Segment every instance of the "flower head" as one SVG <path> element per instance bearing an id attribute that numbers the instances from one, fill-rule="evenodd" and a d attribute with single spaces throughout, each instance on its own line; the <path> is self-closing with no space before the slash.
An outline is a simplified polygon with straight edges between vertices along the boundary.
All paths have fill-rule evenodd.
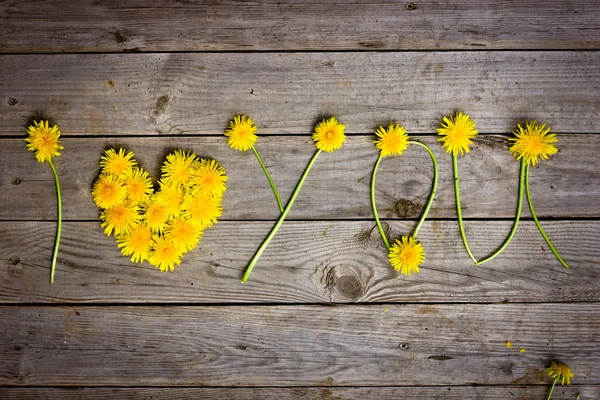
<path id="1" fill-rule="evenodd" d="M 564 363 L 552 361 L 550 367 L 545 369 L 546 374 L 552 379 L 562 380 L 560 381 L 563 386 L 566 379 L 567 385 L 570 385 L 570 379 L 574 377 L 574 375 L 568 365 L 564 364 Z"/>
<path id="2" fill-rule="evenodd" d="M 171 184 L 187 185 L 191 177 L 193 166 L 196 161 L 196 155 L 193 153 L 186 153 L 181 150 L 176 150 L 172 153 L 166 156 L 166 160 L 161 169 L 164 177 L 164 182 Z"/>
<path id="3" fill-rule="evenodd" d="M 345 126 L 338 121 L 335 117 L 331 117 L 318 123 L 316 126 L 312 137 L 315 144 L 318 149 L 327 152 L 332 152 L 340 148 L 346 139 L 344 132 Z"/>
<path id="4" fill-rule="evenodd" d="M 34 125 L 30 125 L 27 131 L 30 135 L 25 140 L 27 143 L 27 147 L 30 151 L 34 151 L 36 159 L 40 162 L 47 162 L 51 161 L 53 157 L 61 155 L 60 154 L 59 150 L 63 149 L 59 142 L 59 138 L 61 133 L 56 125 L 49 127 L 48 120 L 44 121 L 34 121 Z"/>
<path id="5" fill-rule="evenodd" d="M 470 152 L 469 151 L 469 146 L 472 142 L 471 139 L 477 135 L 478 131 L 475 129 L 476 125 L 468 115 L 458 112 L 455 117 L 444 117 L 441 127 L 436 130 L 440 136 L 439 140 L 442 144 L 442 147 L 449 153 L 456 155 Z"/>
<path id="6" fill-rule="evenodd" d="M 138 212 L 139 207 L 125 204 L 120 204 L 101 212 L 100 217 L 102 222 L 101 227 L 103 227 L 106 235 L 109 236 L 114 232 L 115 235 L 123 234 L 129 231 L 134 225 L 140 221 L 141 217 Z"/>
<path id="7" fill-rule="evenodd" d="M 194 172 L 190 182 L 194 187 L 218 197 L 222 197 L 222 196 L 226 190 L 226 182 L 228 178 L 225 174 L 224 168 L 215 160 L 202 159 Z"/>
<path id="8" fill-rule="evenodd" d="M 130 204 L 137 205 L 146 201 L 153 192 L 153 185 L 147 171 L 137 167 L 133 167 L 128 169 L 122 176 L 123 185 L 127 194 L 127 199 Z"/>
<path id="9" fill-rule="evenodd" d="M 257 128 L 251 118 L 242 115 L 240 116 L 235 116 L 233 120 L 229 122 L 229 127 L 225 131 L 225 136 L 228 137 L 228 145 L 235 150 L 243 151 L 247 151 L 255 144 L 257 139 L 256 132 Z"/>
<path id="10" fill-rule="evenodd" d="M 161 181 L 160 184 L 161 187 L 159 192 L 156 193 L 155 198 L 156 203 L 162 206 L 166 211 L 169 216 L 178 216 L 180 213 L 184 198 L 184 192 L 181 186 L 173 183 L 169 184 L 164 181 Z"/>
<path id="11" fill-rule="evenodd" d="M 137 263 L 142 262 L 148 258 L 152 245 L 152 232 L 144 223 L 137 223 L 127 232 L 116 237 L 117 242 L 122 254 L 125 256 L 131 256 L 131 261 Z"/>
<path id="12" fill-rule="evenodd" d="M 162 235 L 155 234 L 153 237 L 153 249 L 149 255 L 149 260 L 150 264 L 164 272 L 171 270 L 174 270 L 175 265 L 180 265 L 183 252 L 179 249 L 173 241 L 169 240 Z"/>
<path id="13" fill-rule="evenodd" d="M 375 133 L 378 137 L 375 141 L 376 148 L 380 150 L 381 156 L 393 156 L 402 154 L 404 150 L 406 150 L 408 146 L 408 142 L 409 138 L 405 129 L 401 125 L 395 124 L 390 124 L 387 129 L 380 126 Z"/>
<path id="14" fill-rule="evenodd" d="M 535 166 L 538 161 L 538 157 L 542 159 L 548 159 L 549 156 L 557 153 L 557 149 L 554 144 L 557 140 L 555 134 L 549 134 L 551 128 L 546 128 L 545 124 L 538 125 L 535 121 L 527 122 L 524 129 L 520 124 L 514 132 L 515 138 L 508 139 L 515 142 L 510 148 L 516 159 L 524 158 L 527 163 Z"/>
<path id="15" fill-rule="evenodd" d="M 169 215 L 166 209 L 155 201 L 157 195 L 152 195 L 148 201 L 142 204 L 142 211 L 143 219 L 146 225 L 154 232 L 161 232 L 166 229 Z"/>
<path id="16" fill-rule="evenodd" d="M 186 215 L 192 223 L 202 229 L 210 227 L 217 222 L 217 218 L 222 215 L 222 209 L 220 199 L 201 191 L 194 192 L 196 193 L 186 195 L 182 208 Z"/>
<path id="17" fill-rule="evenodd" d="M 401 240 L 396 240 L 389 250 L 389 259 L 390 263 L 395 270 L 400 271 L 403 275 L 408 275 L 419 272 L 419 265 L 423 263 L 425 259 L 425 253 L 422 244 L 417 240 L 411 237 L 406 236 L 402 236 Z"/>
<path id="18" fill-rule="evenodd" d="M 123 203 L 125 200 L 127 192 L 121 181 L 115 175 L 102 174 L 94 184 L 92 191 L 92 197 L 96 205 L 101 208 L 107 209 Z"/>
<path id="19" fill-rule="evenodd" d="M 134 154 L 131 152 L 126 153 L 125 149 L 121 148 L 117 151 L 112 148 L 105 151 L 105 155 L 101 156 L 100 164 L 103 174 L 111 174 L 119 177 L 123 174 L 130 168 L 134 167 L 137 164 L 134 158 L 133 160 Z"/>
<path id="20" fill-rule="evenodd" d="M 170 222 L 165 234 L 166 238 L 171 241 L 183 252 L 189 251 L 195 248 L 198 244 L 201 236 L 202 230 L 188 219 L 180 217 Z"/>

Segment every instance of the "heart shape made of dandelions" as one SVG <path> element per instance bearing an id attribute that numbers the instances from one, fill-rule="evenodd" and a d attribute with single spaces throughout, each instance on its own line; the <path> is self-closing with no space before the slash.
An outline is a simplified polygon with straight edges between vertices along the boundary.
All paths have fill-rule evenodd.
<path id="1" fill-rule="evenodd" d="M 100 159 L 101 171 L 92 188 L 92 198 L 100 210 L 101 225 L 106 235 L 115 237 L 122 254 L 130 257 L 132 262 L 139 263 L 146 261 L 162 271 L 172 271 L 176 265 L 180 265 L 183 254 L 197 247 L 205 229 L 214 225 L 222 214 L 222 199 L 225 192 L 227 176 L 223 167 L 215 160 L 200 158 L 194 153 L 176 149 L 166 157 L 161 169 L 162 174 L 156 192 L 148 172 L 138 166 L 133 153 L 121 148 L 117 150 L 110 148 Z"/>

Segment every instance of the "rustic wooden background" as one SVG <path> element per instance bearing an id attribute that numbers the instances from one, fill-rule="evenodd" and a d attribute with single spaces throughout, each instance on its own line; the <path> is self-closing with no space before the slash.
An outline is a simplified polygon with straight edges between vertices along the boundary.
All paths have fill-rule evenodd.
<path id="1" fill-rule="evenodd" d="M 571 387 L 558 387 L 555 399 L 600 399 L 600 41 L 600 1 L 528 0 L 440 1 L 262 1 L 56 1 L 10 0 L 0 2 L 0 365 L 0 399 L 198 399 L 388 399 L 545 398 L 550 382 L 542 370 L 554 358 L 568 363 L 576 374 Z M 121 256 L 112 238 L 104 237 L 89 193 L 104 148 L 125 145 L 155 177 L 165 154 L 173 148 L 188 149 L 223 162 L 230 178 L 222 223 L 206 232 L 200 248 L 186 255 L 182 266 L 172 273 L 161 273 L 146 264 L 134 265 Z M 402 277 L 390 268 L 369 207 L 369 178 L 377 153 L 371 141 L 376 127 L 389 121 L 401 122 L 412 135 L 434 147 L 441 169 L 439 193 L 421 235 L 428 257 L 418 276 Z M 559 135 L 559 154 L 532 171 L 533 198 L 544 225 L 572 269 L 563 269 L 546 247 L 527 211 L 514 241 L 499 258 L 479 268 L 471 264 L 462 246 L 455 217 L 450 160 L 436 142 L 435 129 L 442 116 L 458 110 L 471 114 L 481 130 L 470 155 L 460 160 L 464 215 L 473 250 L 479 258 L 501 244 L 515 213 L 518 164 L 507 150 L 507 137 L 518 122 L 533 119 L 549 124 Z M 347 125 L 348 141 L 339 152 L 321 155 L 288 218 L 245 286 L 238 283 L 244 267 L 279 215 L 270 189 L 253 155 L 230 150 L 222 134 L 228 120 L 239 112 L 252 116 L 260 127 L 258 146 L 285 200 L 314 150 L 309 137 L 316 120 L 334 114 Z M 381 212 L 394 237 L 411 231 L 429 192 L 432 170 L 426 154 L 411 148 L 405 155 L 382 163 L 377 194 Z M 47 283 L 56 223 L 56 200 L 50 168 L 37 163 L 24 145 L 25 128 L 33 118 L 48 118 L 62 128 L 65 151 L 56 161 L 63 188 L 65 221 L 55 285 Z"/>

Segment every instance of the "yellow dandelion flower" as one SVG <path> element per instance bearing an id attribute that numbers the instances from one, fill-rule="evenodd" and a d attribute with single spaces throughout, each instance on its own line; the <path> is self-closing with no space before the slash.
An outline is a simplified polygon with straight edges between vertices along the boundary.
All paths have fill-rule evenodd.
<path id="1" fill-rule="evenodd" d="M 197 225 L 192 223 L 189 219 L 179 217 L 170 222 L 165 234 L 165 237 L 173 242 L 182 252 L 186 252 L 192 250 L 198 245 L 202 232 L 202 231 Z"/>
<path id="2" fill-rule="evenodd" d="M 116 176 L 120 176 L 124 173 L 130 168 L 134 167 L 137 164 L 135 159 L 133 159 L 134 155 L 132 152 L 125 153 L 125 149 L 121 148 L 117 151 L 112 148 L 105 151 L 105 155 L 101 156 L 100 165 L 102 169 L 102 173 L 115 175 Z"/>
<path id="3" fill-rule="evenodd" d="M 36 159 L 40 162 L 49 162 L 56 156 L 60 155 L 59 150 L 65 148 L 59 144 L 59 138 L 61 133 L 56 125 L 49 127 L 49 121 L 34 121 L 34 125 L 30 125 L 27 131 L 29 135 L 25 140 L 27 144 L 27 148 L 31 151 L 35 152 Z"/>
<path id="4" fill-rule="evenodd" d="M 338 121 L 335 117 L 331 117 L 318 123 L 313 134 L 313 140 L 318 149 L 327 152 L 331 152 L 340 148 L 346 139 L 344 132 L 345 126 Z"/>
<path id="5" fill-rule="evenodd" d="M 415 274 L 419 272 L 419 265 L 423 263 L 425 259 L 425 253 L 422 244 L 417 240 L 408 236 L 402 236 L 401 241 L 397 240 L 391 247 L 389 251 L 389 261 L 393 268 L 405 275 Z"/>
<path id="6" fill-rule="evenodd" d="M 226 182 L 228 178 L 225 173 L 225 169 L 215 160 L 202 159 L 194 172 L 190 181 L 190 184 L 206 192 L 218 197 L 222 197 L 222 196 L 226 190 Z"/>
<path id="7" fill-rule="evenodd" d="M 182 209 L 190 219 L 192 223 L 202 229 L 212 226 L 222 214 L 222 209 L 220 199 L 201 191 L 194 192 L 196 193 L 186 195 Z"/>
<path id="8" fill-rule="evenodd" d="M 146 201 L 153 192 L 153 187 L 151 179 L 146 171 L 138 167 L 134 167 L 129 169 L 123 174 L 122 179 L 127 195 L 127 199 L 130 204 L 137 205 Z"/>
<path id="9" fill-rule="evenodd" d="M 142 207 L 142 211 L 143 219 L 146 225 L 154 232 L 161 232 L 166 229 L 169 215 L 165 208 L 159 204 L 155 201 L 156 195 L 153 195 L 147 202 L 143 203 Z"/>
<path id="10" fill-rule="evenodd" d="M 174 270 L 175 265 L 180 265 L 181 262 L 182 252 L 174 242 L 161 235 L 154 235 L 153 240 L 153 249 L 150 253 L 148 259 L 151 265 L 163 272 Z"/>
<path id="11" fill-rule="evenodd" d="M 439 140 L 442 144 L 442 147 L 449 153 L 456 156 L 456 155 L 470 152 L 469 151 L 469 146 L 472 142 L 471 139 L 477 135 L 478 131 L 475 129 L 476 125 L 468 115 L 458 112 L 455 117 L 444 117 L 441 125 L 442 127 L 437 129 L 438 134 L 442 136 Z"/>
<path id="12" fill-rule="evenodd" d="M 123 203 L 125 200 L 127 192 L 121 181 L 116 176 L 112 175 L 102 174 L 96 181 L 92 190 L 92 197 L 96 205 L 101 208 L 107 209 Z"/>
<path id="13" fill-rule="evenodd" d="M 567 385 L 570 385 L 570 379 L 574 377 L 574 375 L 569 366 L 563 363 L 559 362 L 552 361 L 550 367 L 545 369 L 546 374 L 552 379 L 561 380 L 561 384 L 564 385 L 566 379 Z"/>
<path id="14" fill-rule="evenodd" d="M 386 130 L 381 125 L 375 133 L 378 137 L 375 141 L 376 148 L 380 150 L 382 156 L 394 156 L 402 154 L 407 148 L 409 139 L 407 132 L 401 125 L 395 124 L 390 124 Z"/>
<path id="15" fill-rule="evenodd" d="M 124 204 L 120 204 L 101 212 L 100 217 L 102 222 L 101 226 L 104 230 L 105 234 L 109 236 L 114 232 L 115 235 L 123 234 L 129 231 L 135 224 L 139 222 L 141 218 L 138 207 Z"/>
<path id="16" fill-rule="evenodd" d="M 558 141 L 555 134 L 549 134 L 551 128 L 546 128 L 545 124 L 538 125 L 535 120 L 531 122 L 527 122 L 524 129 L 520 124 L 514 132 L 516 137 L 508 140 L 516 142 L 511 146 L 510 150 L 514 155 L 516 159 L 525 158 L 526 162 L 535 166 L 538 161 L 538 157 L 542 159 L 548 159 L 549 156 L 557 153 L 557 149 L 554 144 Z"/>
<path id="17" fill-rule="evenodd" d="M 228 137 L 228 145 L 235 150 L 244 151 L 249 150 L 256 142 L 257 138 L 256 134 L 257 128 L 252 119 L 246 116 L 241 115 L 239 116 L 235 116 L 233 120 L 229 122 L 229 127 L 225 131 L 225 136 Z"/>
<path id="18" fill-rule="evenodd" d="M 177 216 L 180 214 L 182 205 L 184 200 L 184 193 L 183 189 L 180 185 L 176 184 L 169 184 L 161 180 L 160 187 L 161 185 L 160 191 L 155 194 L 155 199 L 156 203 L 162 206 L 165 210 L 169 216 Z"/>
<path id="19" fill-rule="evenodd" d="M 144 223 L 138 223 L 131 227 L 129 231 L 116 237 L 117 242 L 122 254 L 125 256 L 131 256 L 131 261 L 137 263 L 142 262 L 148 258 L 153 243 L 152 240 L 152 232 Z"/>
<path id="20" fill-rule="evenodd" d="M 175 150 L 174 152 L 168 155 L 161 169 L 163 174 L 163 180 L 168 184 L 173 184 L 186 185 L 190 180 L 194 164 L 197 159 L 196 155 L 193 153 L 187 153 L 182 150 Z"/>

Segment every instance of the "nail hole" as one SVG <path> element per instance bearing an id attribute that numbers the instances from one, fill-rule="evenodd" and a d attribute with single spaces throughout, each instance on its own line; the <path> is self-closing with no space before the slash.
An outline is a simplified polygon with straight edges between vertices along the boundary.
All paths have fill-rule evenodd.
<path id="1" fill-rule="evenodd" d="M 15 177 L 11 179 L 11 183 L 14 185 L 18 185 L 22 182 L 20 178 Z"/>
<path id="2" fill-rule="evenodd" d="M 409 347 L 409 343 L 405 342 L 401 342 L 399 346 L 401 350 L 407 350 Z"/>
<path id="3" fill-rule="evenodd" d="M 405 8 L 408 10 L 414 10 L 416 9 L 416 5 L 412 2 L 409 2 L 405 4 Z"/>
<path id="4" fill-rule="evenodd" d="M 18 100 L 15 98 L 9 98 L 7 101 L 8 104 L 12 106 L 18 104 Z"/>

